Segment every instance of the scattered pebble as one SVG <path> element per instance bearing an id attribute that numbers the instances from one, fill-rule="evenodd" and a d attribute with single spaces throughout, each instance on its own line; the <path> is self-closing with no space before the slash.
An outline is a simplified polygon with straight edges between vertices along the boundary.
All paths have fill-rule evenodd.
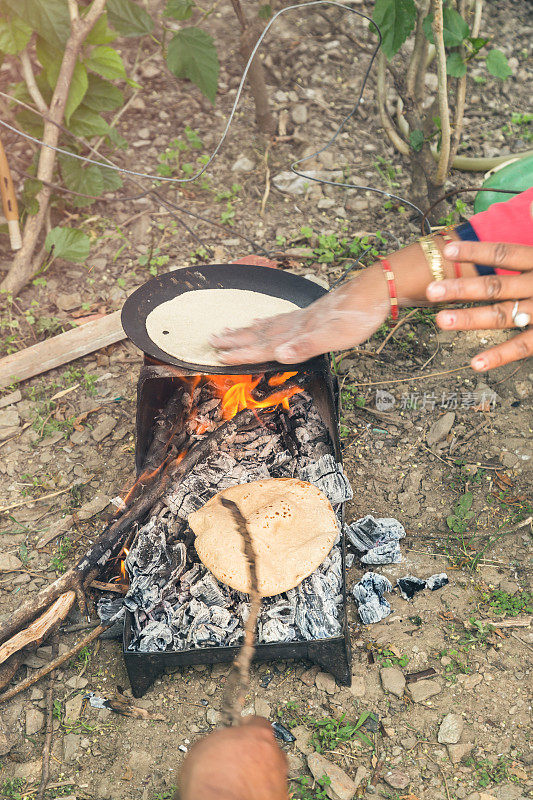
<path id="1" fill-rule="evenodd" d="M 234 163 L 232 167 L 232 171 L 237 172 L 250 172 L 254 170 L 256 165 L 253 160 L 245 156 L 240 156 Z"/>
<path id="2" fill-rule="evenodd" d="M 330 778 L 330 783 L 326 788 L 326 793 L 331 800 L 352 800 L 357 788 L 355 782 L 339 767 L 335 764 L 329 761 L 318 753 L 313 753 L 307 757 L 307 764 L 316 782 L 325 775 Z"/>
<path id="3" fill-rule="evenodd" d="M 409 775 L 399 770 L 395 769 L 390 771 L 384 775 L 384 780 L 387 784 L 393 788 L 398 789 L 405 789 L 409 784 L 411 779 Z"/>
<path id="4" fill-rule="evenodd" d="M 438 742 L 442 744 L 448 744 L 452 745 L 458 743 L 461 737 L 464 726 L 464 720 L 459 714 L 449 713 L 443 719 L 439 728 L 438 735 Z"/>
<path id="5" fill-rule="evenodd" d="M 405 690 L 406 682 L 404 675 L 397 667 L 385 667 L 380 670 L 380 674 L 382 685 L 384 690 L 400 698 L 403 696 Z"/>
<path id="6" fill-rule="evenodd" d="M 438 694 L 442 691 L 442 686 L 438 681 L 434 679 L 422 680 L 408 685 L 408 689 L 410 696 L 414 703 L 420 703 L 425 701 L 431 697 Z"/>
<path id="7" fill-rule="evenodd" d="M 315 683 L 318 689 L 325 692 L 330 695 L 335 694 L 338 690 L 335 680 L 331 674 L 324 672 L 318 672 L 315 679 Z"/>

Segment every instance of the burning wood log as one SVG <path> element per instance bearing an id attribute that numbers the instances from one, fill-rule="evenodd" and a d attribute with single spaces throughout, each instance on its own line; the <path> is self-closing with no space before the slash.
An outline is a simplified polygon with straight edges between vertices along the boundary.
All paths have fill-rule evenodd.
<path id="1" fill-rule="evenodd" d="M 0 627 L 0 643 L 4 642 L 15 634 L 58 599 L 65 592 L 79 588 L 94 570 L 100 571 L 111 557 L 120 550 L 124 535 L 130 526 L 137 521 L 158 502 L 171 482 L 176 485 L 199 460 L 215 450 L 218 443 L 226 436 L 232 433 L 242 424 L 249 424 L 254 418 L 253 411 L 245 409 L 224 423 L 192 447 L 181 460 L 176 459 L 168 465 L 163 473 L 152 477 L 143 487 L 142 493 L 124 513 L 107 527 L 91 548 L 76 565 L 19 607 Z"/>

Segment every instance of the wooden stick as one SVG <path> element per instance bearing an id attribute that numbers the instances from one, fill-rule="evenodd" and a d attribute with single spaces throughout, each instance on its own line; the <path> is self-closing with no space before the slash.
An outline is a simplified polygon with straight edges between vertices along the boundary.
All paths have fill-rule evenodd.
<path id="1" fill-rule="evenodd" d="M 49 499 L 60 495 L 70 491 L 77 482 L 72 484 L 68 487 L 64 489 L 53 492 L 39 497 L 33 498 L 26 498 L 25 500 L 17 502 L 7 506 L 0 507 L 0 514 L 5 512 L 21 506 L 27 505 Z"/>
<path id="2" fill-rule="evenodd" d="M 50 607 L 46 612 L 37 619 L 27 628 L 17 634 L 0 646 L 0 665 L 15 653 L 30 645 L 36 645 L 40 644 L 57 624 L 66 618 L 76 598 L 76 591 L 68 591 L 60 596 Z"/>
<path id="3" fill-rule="evenodd" d="M 53 712 L 53 691 L 56 675 L 56 669 L 50 673 L 46 699 L 46 708 L 47 716 L 45 741 L 43 747 L 41 780 L 39 788 L 36 796 L 36 800 L 43 800 L 45 791 L 46 791 L 49 779 L 51 749 L 53 734 L 53 723 L 54 719 Z M 58 638 L 56 633 L 52 646 L 52 658 L 57 657 L 58 649 Z"/>
<path id="4" fill-rule="evenodd" d="M 238 505 L 233 501 L 226 498 L 221 498 L 222 505 L 232 513 L 243 540 L 245 556 L 248 563 L 250 578 L 250 610 L 245 626 L 243 643 L 234 662 L 232 669 L 228 677 L 222 705 L 222 711 L 226 724 L 239 725 L 242 720 L 242 711 L 250 679 L 250 668 L 255 649 L 255 641 L 257 621 L 261 607 L 261 597 L 258 586 L 257 569 L 257 559 L 247 522 Z"/>
<path id="5" fill-rule="evenodd" d="M 28 678 L 16 686 L 0 695 L 0 703 L 8 701 L 18 694 L 34 684 L 67 661 L 74 655 L 96 638 L 110 626 L 106 624 L 101 624 L 75 645 L 67 652 L 49 662 L 49 664 L 36 672 Z"/>
<path id="6" fill-rule="evenodd" d="M 27 655 L 23 651 L 19 651 L 12 656 L 0 666 L 0 691 L 2 691 L 11 681 Z"/>
<path id="7" fill-rule="evenodd" d="M 126 338 L 120 319 L 121 311 L 116 311 L 102 318 L 45 340 L 23 350 L 0 359 L 0 388 L 4 388 L 15 381 L 22 381 L 57 367 L 121 340 Z"/>
<path id="8" fill-rule="evenodd" d="M 11 174 L 4 148 L 0 140 L 0 191 L 4 215 L 7 221 L 10 240 L 12 250 L 19 250 L 22 245 L 21 235 L 19 223 L 19 215 L 16 197 Z"/>

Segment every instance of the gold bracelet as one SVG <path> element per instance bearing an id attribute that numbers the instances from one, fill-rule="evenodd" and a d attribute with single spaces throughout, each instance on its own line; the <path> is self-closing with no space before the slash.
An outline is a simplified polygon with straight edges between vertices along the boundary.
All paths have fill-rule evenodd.
<path id="1" fill-rule="evenodd" d="M 422 237 L 418 241 L 423 251 L 432 274 L 435 281 L 442 281 L 444 278 L 444 264 L 442 256 L 431 235 L 431 236 Z"/>

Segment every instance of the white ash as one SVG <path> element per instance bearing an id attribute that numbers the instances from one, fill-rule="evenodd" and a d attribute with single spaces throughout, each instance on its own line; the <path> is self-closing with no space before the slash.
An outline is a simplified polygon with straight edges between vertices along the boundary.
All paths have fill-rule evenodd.
<path id="1" fill-rule="evenodd" d="M 245 621 L 249 613 L 248 596 L 218 581 L 199 561 L 193 542 L 194 536 L 186 524 L 187 516 L 219 491 L 230 486 L 270 477 L 298 477 L 316 484 L 337 508 L 339 527 L 341 523 L 341 503 L 353 496 L 348 481 L 332 454 L 333 448 L 326 429 L 309 396 L 302 392 L 289 413 L 274 412 L 252 430 L 240 431 L 220 444 L 219 451 L 196 465 L 177 490 L 169 492 L 165 498 L 166 510 L 157 518 L 150 519 L 141 530 L 125 562 L 131 584 L 123 603 L 133 614 L 131 650 L 145 652 L 236 645 L 242 640 Z M 296 588 L 271 598 L 264 598 L 258 624 L 258 642 L 267 643 L 325 638 L 340 635 L 342 627 L 342 554 L 339 534 L 332 550 L 319 568 Z"/>
<path id="2" fill-rule="evenodd" d="M 400 563 L 402 559 L 399 540 L 405 537 L 405 530 L 399 521 L 392 518 L 382 518 L 376 519 L 370 514 L 343 528 L 349 542 L 357 552 L 363 564 L 374 565 L 382 565 L 396 563 Z"/>

